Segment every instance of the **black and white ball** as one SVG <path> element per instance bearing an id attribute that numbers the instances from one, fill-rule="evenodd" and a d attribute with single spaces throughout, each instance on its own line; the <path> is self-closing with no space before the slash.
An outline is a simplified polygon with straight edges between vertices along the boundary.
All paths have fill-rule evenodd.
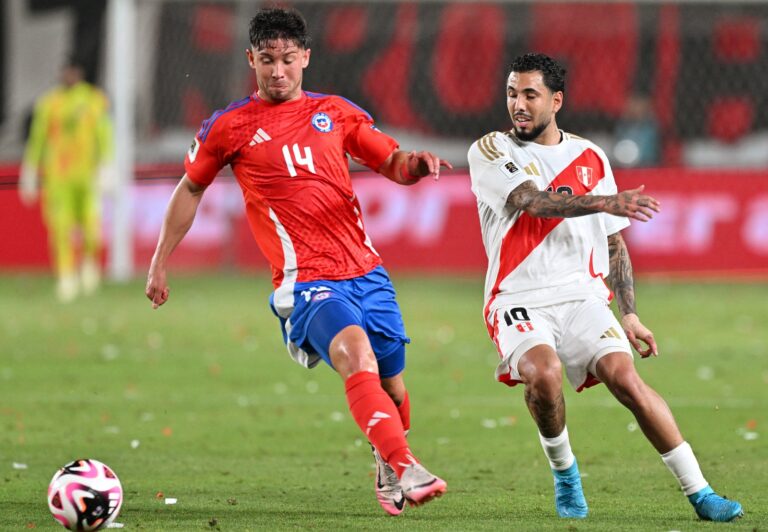
<path id="1" fill-rule="evenodd" d="M 123 499 L 123 490 L 117 475 L 106 465 L 94 459 L 80 459 L 67 464 L 56 472 L 48 486 L 48 505 L 55 519 L 69 530 L 88 531 L 96 530 L 111 524 L 119 513 Z"/>

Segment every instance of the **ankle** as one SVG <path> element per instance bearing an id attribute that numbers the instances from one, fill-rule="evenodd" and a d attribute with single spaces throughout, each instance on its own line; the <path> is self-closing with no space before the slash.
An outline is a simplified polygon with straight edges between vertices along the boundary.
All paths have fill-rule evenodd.
<path id="1" fill-rule="evenodd" d="M 555 476 L 560 478 L 567 477 L 579 476 L 580 475 L 577 463 L 575 457 L 574 458 L 572 464 L 568 468 L 560 470 L 552 468 L 552 471 Z"/>
<path id="2" fill-rule="evenodd" d="M 714 491 L 708 484 L 707 486 L 696 492 L 688 496 L 688 499 L 691 504 L 695 506 L 697 504 L 707 496 L 714 493 Z"/>

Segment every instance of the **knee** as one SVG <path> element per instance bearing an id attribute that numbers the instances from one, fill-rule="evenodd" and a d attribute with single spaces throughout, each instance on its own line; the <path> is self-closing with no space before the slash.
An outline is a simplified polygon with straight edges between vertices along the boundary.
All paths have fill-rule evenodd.
<path id="1" fill-rule="evenodd" d="M 639 376 L 634 370 L 620 372 L 613 376 L 609 387 L 616 398 L 624 405 L 633 410 L 643 407 L 647 402 L 647 394 L 648 388 Z"/>
<path id="2" fill-rule="evenodd" d="M 335 368 L 342 374 L 346 373 L 351 374 L 362 371 L 378 373 L 378 369 L 375 357 L 372 351 L 368 350 L 363 347 L 355 349 L 347 349 L 330 355 Z"/>
<path id="3" fill-rule="evenodd" d="M 560 362 L 556 357 L 545 361 L 538 361 L 537 363 L 527 364 L 520 372 L 524 380 L 528 393 L 532 396 L 538 399 L 548 401 L 554 401 L 562 392 L 562 367 Z"/>
<path id="4" fill-rule="evenodd" d="M 346 328 L 333 339 L 329 348 L 329 354 L 333 365 L 343 378 L 355 373 L 362 371 L 378 373 L 378 369 L 375 356 L 367 337 L 363 331 L 354 325 Z"/>

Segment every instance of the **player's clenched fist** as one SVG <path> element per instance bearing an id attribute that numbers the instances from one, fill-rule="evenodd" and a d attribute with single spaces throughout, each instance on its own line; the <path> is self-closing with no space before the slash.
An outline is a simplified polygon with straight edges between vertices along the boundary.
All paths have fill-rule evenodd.
<path id="1" fill-rule="evenodd" d="M 165 273 L 151 269 L 149 273 L 145 290 L 146 297 L 152 302 L 153 309 L 156 309 L 167 301 L 169 296 L 169 288 L 166 283 Z"/>

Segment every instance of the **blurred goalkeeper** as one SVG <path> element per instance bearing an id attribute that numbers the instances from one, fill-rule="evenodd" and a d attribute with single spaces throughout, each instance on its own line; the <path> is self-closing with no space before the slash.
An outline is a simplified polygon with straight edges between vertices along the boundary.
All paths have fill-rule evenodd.
<path id="1" fill-rule="evenodd" d="M 112 142 L 112 125 L 108 112 L 108 100 L 103 92 L 85 81 L 83 67 L 76 59 L 70 59 L 61 71 L 61 84 L 43 95 L 36 103 L 20 173 L 19 189 L 22 202 L 26 205 L 32 205 L 38 197 L 38 187 L 42 193 L 42 207 L 57 278 L 57 297 L 64 302 L 72 301 L 81 291 L 87 294 L 96 290 L 100 281 L 100 255 L 101 247 L 100 196 L 111 183 L 113 147 Z M 80 234 L 81 248 L 77 253 L 77 230 Z"/>
<path id="2" fill-rule="evenodd" d="M 351 185 L 347 155 L 401 185 L 412 184 L 427 176 L 438 178 L 441 165 L 451 167 L 430 152 L 402 152 L 394 140 L 377 129 L 368 113 L 342 97 L 302 91 L 302 77 L 311 57 L 305 19 L 295 10 L 272 8 L 260 10 L 250 23 L 250 47 L 245 53 L 255 73 L 258 88 L 251 96 L 233 103 L 204 122 L 185 159 L 185 172 L 170 201 L 148 276 L 146 294 L 156 308 L 166 302 L 170 291 L 165 276 L 168 257 L 190 228 L 203 194 L 223 166 L 230 165 L 243 192 L 247 217 L 256 242 L 272 266 L 274 291 L 270 298 L 271 309 L 279 319 L 284 340 L 294 361 L 311 368 L 322 360 L 336 370 L 344 382 L 350 413 L 372 445 L 377 467 L 375 491 L 380 504 L 391 516 L 401 514 L 406 501 L 417 506 L 443 494 L 447 483 L 425 470 L 408 446 L 405 436 L 410 424 L 410 404 L 402 376 L 407 338 L 392 284 L 364 228 L 360 206 Z"/>
<path id="3" fill-rule="evenodd" d="M 632 265 L 620 231 L 629 225 L 629 219 L 645 222 L 661 209 L 657 200 L 643 193 L 643 187 L 618 193 L 610 165 L 603 151 L 591 142 L 557 128 L 556 115 L 564 103 L 565 69 L 543 54 L 527 54 L 513 61 L 506 91 L 512 130 L 490 133 L 473 144 L 468 153 L 473 193 L 477 196 L 483 239 L 489 262 L 485 286 L 484 319 L 501 358 L 496 371 L 497 380 L 510 386 L 524 383 L 526 404 L 538 428 L 540 441 L 554 476 L 556 512 L 563 518 L 586 518 L 588 511 L 578 467 L 569 442 L 562 388 L 563 370 L 577 392 L 603 381 L 613 395 L 632 412 L 644 434 L 659 453 L 701 520 L 730 521 L 742 515 L 741 504 L 716 495 L 705 479 L 690 445 L 684 440 L 666 402 L 639 377 L 634 365 L 630 343 L 643 358 L 659 354 L 652 332 L 642 324 L 636 312 Z M 614 294 L 622 317 L 619 324 L 608 306 Z"/>

